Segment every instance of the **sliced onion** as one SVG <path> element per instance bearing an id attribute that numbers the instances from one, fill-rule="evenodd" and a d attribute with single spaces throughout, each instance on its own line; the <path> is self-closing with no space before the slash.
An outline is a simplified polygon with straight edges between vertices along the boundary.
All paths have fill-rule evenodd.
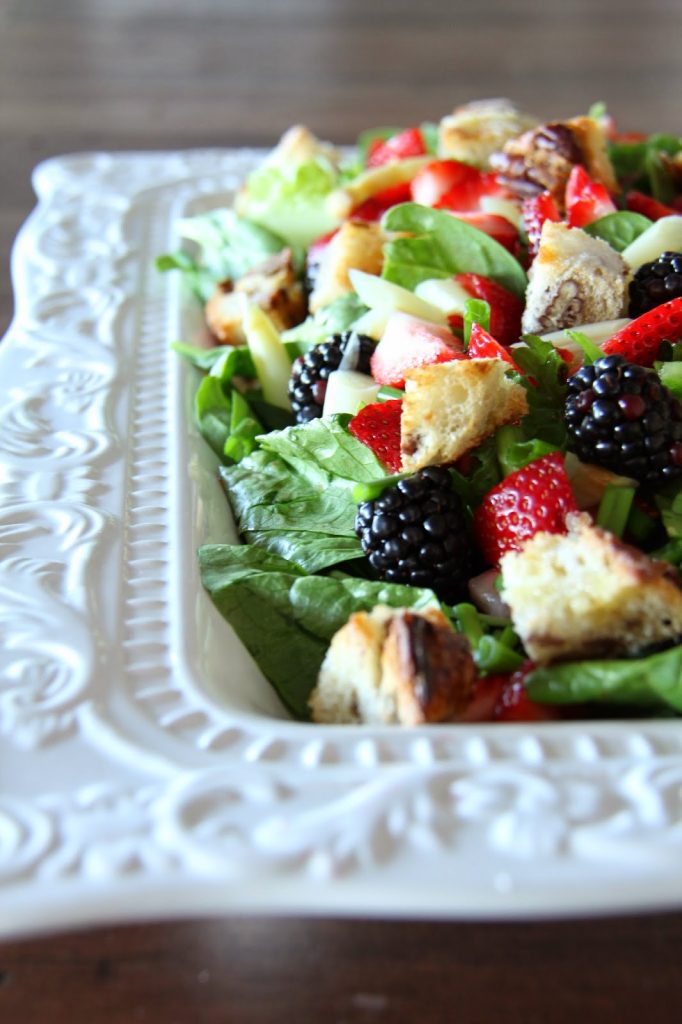
<path id="1" fill-rule="evenodd" d="M 495 582 L 499 574 L 497 570 L 491 569 L 469 580 L 468 587 L 470 596 L 472 601 L 479 611 L 496 617 L 510 619 L 510 610 L 495 586 Z"/>

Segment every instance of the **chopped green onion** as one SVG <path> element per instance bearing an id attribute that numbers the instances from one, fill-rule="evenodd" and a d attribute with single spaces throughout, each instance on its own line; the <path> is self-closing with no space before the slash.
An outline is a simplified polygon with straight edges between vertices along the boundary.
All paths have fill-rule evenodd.
<path id="1" fill-rule="evenodd" d="M 622 537 L 629 517 L 636 488 L 609 484 L 606 488 L 600 503 L 597 515 L 597 525 L 613 534 L 618 538 Z"/>
<path id="2" fill-rule="evenodd" d="M 499 635 L 498 639 L 500 643 L 507 647 L 514 648 L 519 644 L 519 639 L 512 625 L 508 623 Z"/>
<path id="3" fill-rule="evenodd" d="M 403 399 L 405 394 L 403 390 L 385 385 L 380 388 L 377 394 L 377 401 L 387 401 L 397 399 Z"/>
<path id="4" fill-rule="evenodd" d="M 487 628 L 506 628 L 509 624 L 509 619 L 495 616 L 485 613 L 479 612 L 479 619 Z"/>
<path id="5" fill-rule="evenodd" d="M 638 546 L 645 546 L 653 541 L 660 528 L 660 520 L 651 516 L 638 506 L 633 503 L 627 520 L 626 529 L 627 533 Z"/>
<path id="6" fill-rule="evenodd" d="M 455 614 L 460 631 L 465 634 L 474 647 L 484 636 L 484 631 L 479 614 L 475 606 L 469 603 L 461 603 L 454 606 L 453 610 Z"/>
<path id="7" fill-rule="evenodd" d="M 405 478 L 408 474 L 397 474 L 392 476 L 387 476 L 373 481 L 355 484 L 352 494 L 353 500 L 358 503 L 375 500 L 380 497 L 385 490 L 399 481 Z"/>
<path id="8" fill-rule="evenodd" d="M 483 636 L 478 643 L 474 655 L 477 666 L 481 672 L 488 674 L 493 673 L 514 671 L 523 663 L 524 657 L 492 636 Z"/>
<path id="9" fill-rule="evenodd" d="M 675 362 L 664 362 L 657 365 L 658 374 L 663 384 L 678 398 L 682 398 L 682 362 L 677 361 Z"/>
<path id="10" fill-rule="evenodd" d="M 490 327 L 490 306 L 486 301 L 478 299 L 472 298 L 465 303 L 465 310 L 463 318 L 464 324 L 464 341 L 465 347 L 468 347 L 472 328 L 474 323 L 478 323 L 484 330 L 489 331 Z"/>

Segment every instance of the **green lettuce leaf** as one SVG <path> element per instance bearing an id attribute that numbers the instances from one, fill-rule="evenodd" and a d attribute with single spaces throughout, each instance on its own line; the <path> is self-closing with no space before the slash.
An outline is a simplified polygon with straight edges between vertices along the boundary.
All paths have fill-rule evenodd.
<path id="1" fill-rule="evenodd" d="M 338 184 L 338 174 L 333 165 L 320 156 L 296 165 L 265 164 L 250 175 L 239 197 L 239 211 L 250 220 L 279 235 L 290 245 L 307 246 L 315 239 L 329 232 L 338 225 L 338 220 L 329 213 L 326 203 L 327 197 Z"/>
<path id="2" fill-rule="evenodd" d="M 299 719 L 309 718 L 308 701 L 331 638 L 354 611 L 370 611 L 378 603 L 396 607 L 440 607 L 432 591 L 350 577 L 308 576 L 297 565 L 261 548 L 250 545 L 206 545 L 198 551 L 203 584 L 220 612 L 230 624 L 291 712 Z"/>
<path id="3" fill-rule="evenodd" d="M 413 237 L 394 238 L 385 245 L 382 276 L 395 283 L 412 290 L 422 281 L 432 278 L 446 278 L 461 272 L 472 272 L 487 276 L 497 281 L 522 299 L 527 285 L 526 275 L 519 262 L 502 246 L 489 236 L 445 211 L 433 209 L 413 203 L 405 203 L 394 207 L 385 214 L 382 225 L 386 231 L 407 232 Z"/>
<path id="4" fill-rule="evenodd" d="M 552 344 L 536 336 L 526 335 L 523 339 L 524 344 L 513 349 L 514 359 L 526 375 L 519 380 L 526 390 L 529 412 L 520 422 L 527 440 L 541 440 L 557 448 L 566 448 L 567 436 L 564 418 L 567 373 L 565 364 Z"/>

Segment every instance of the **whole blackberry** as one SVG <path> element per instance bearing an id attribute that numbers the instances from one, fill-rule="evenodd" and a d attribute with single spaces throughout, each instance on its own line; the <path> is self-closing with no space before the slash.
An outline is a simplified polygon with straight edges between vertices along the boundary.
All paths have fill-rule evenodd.
<path id="1" fill-rule="evenodd" d="M 629 316 L 633 318 L 638 317 L 659 305 L 682 295 L 682 252 L 665 251 L 655 260 L 642 265 L 635 274 L 629 286 Z"/>
<path id="2" fill-rule="evenodd" d="M 342 334 L 333 335 L 324 342 L 315 346 L 294 361 L 287 391 L 297 423 L 307 422 L 322 415 L 328 377 L 330 373 L 338 369 L 345 354 L 351 356 L 345 368 L 368 374 L 370 370 L 370 359 L 375 347 L 375 341 L 367 336 L 348 331 Z M 349 348 L 352 344 L 354 351 Z"/>
<path id="3" fill-rule="evenodd" d="M 621 356 L 611 354 L 583 367 L 569 379 L 565 410 L 566 425 L 576 453 L 582 460 L 600 465 L 614 472 L 651 485 L 661 484 L 682 474 L 682 403 L 662 384 L 655 371 L 626 362 Z"/>
<path id="4" fill-rule="evenodd" d="M 472 573 L 472 546 L 468 536 L 462 503 L 452 488 L 450 474 L 442 467 L 428 467 L 386 489 L 379 498 L 361 503 L 358 508 L 355 528 L 370 564 L 379 577 L 390 582 L 430 588 L 443 600 L 451 603 L 461 599 L 466 594 L 467 582 Z"/>

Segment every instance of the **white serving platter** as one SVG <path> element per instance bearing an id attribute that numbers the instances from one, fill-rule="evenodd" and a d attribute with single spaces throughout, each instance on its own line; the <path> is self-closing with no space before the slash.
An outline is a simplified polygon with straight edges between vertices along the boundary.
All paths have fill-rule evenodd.
<path id="1" fill-rule="evenodd" d="M 200 586 L 194 552 L 202 542 L 235 539 L 213 457 L 190 423 L 195 373 L 169 351 L 171 340 L 196 336 L 199 314 L 181 299 L 177 281 L 154 271 L 154 256 L 176 247 L 179 217 L 225 203 L 258 157 L 257 151 L 87 154 L 56 158 L 38 167 L 33 178 L 39 203 L 19 235 L 12 258 L 17 317 L 0 348 L 0 936 L 89 924 L 236 912 L 482 919 L 577 915 L 682 906 L 682 723 L 677 720 L 445 726 L 411 730 L 313 726 L 292 721 Z"/>

